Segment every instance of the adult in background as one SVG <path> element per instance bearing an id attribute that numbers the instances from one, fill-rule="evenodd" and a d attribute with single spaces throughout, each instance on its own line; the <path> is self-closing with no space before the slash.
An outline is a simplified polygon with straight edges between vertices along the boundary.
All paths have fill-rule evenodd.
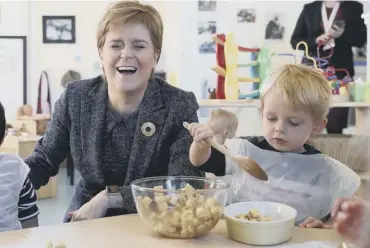
<path id="1" fill-rule="evenodd" d="M 308 45 L 310 55 L 317 56 L 317 48 L 318 44 L 324 44 L 320 52 L 320 57 L 325 57 L 329 55 L 329 46 L 334 46 L 334 53 L 329 63 L 336 68 L 346 68 L 353 79 L 354 73 L 354 65 L 352 47 L 361 47 L 365 45 L 367 36 L 364 21 L 361 17 L 363 10 L 363 5 L 356 1 L 338 1 L 328 0 L 326 1 L 316 1 L 305 5 L 299 17 L 291 38 L 291 44 L 295 50 L 297 44 L 301 41 L 305 41 Z M 327 129 L 328 133 L 342 133 L 343 129 L 347 127 L 348 113 L 349 108 L 334 108 L 329 111 Z M 342 72 L 337 72 L 337 77 L 340 79 L 346 75 Z M 305 49 L 301 45 L 298 49 Z"/>
<path id="2" fill-rule="evenodd" d="M 161 52 L 163 32 L 163 24 L 159 13 L 153 7 L 134 1 L 120 1 L 111 5 L 101 20 L 97 33 L 97 46 L 104 72 L 101 76 L 67 84 L 66 89 L 57 101 L 52 119 L 43 138 L 36 144 L 34 152 L 26 161 L 31 170 L 30 178 L 35 188 L 46 185 L 50 177 L 57 175 L 60 164 L 70 152 L 75 166 L 83 178 L 77 185 L 65 218 L 65 222 L 98 218 L 108 216 L 132 213 L 136 211 L 130 186 L 131 181 L 144 177 L 174 175 L 201 176 L 199 172 L 191 166 L 188 157 L 191 140 L 190 134 L 182 125 L 183 121 L 198 122 L 197 111 L 199 106 L 193 93 L 186 92 L 171 86 L 161 79 L 152 76 Z"/>

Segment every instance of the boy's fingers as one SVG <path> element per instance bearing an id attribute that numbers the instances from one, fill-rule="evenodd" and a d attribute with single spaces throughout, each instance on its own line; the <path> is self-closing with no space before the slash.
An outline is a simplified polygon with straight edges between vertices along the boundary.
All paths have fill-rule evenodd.
<path id="1" fill-rule="evenodd" d="M 347 214 L 342 212 L 339 212 L 336 218 L 336 222 L 341 225 L 351 226 L 353 224 L 354 220 L 354 218 L 350 218 L 352 217 Z"/>
<path id="2" fill-rule="evenodd" d="M 196 134 L 194 140 L 197 142 L 199 142 L 209 138 L 212 138 L 213 134 L 214 133 L 210 130 L 202 132 L 197 135 Z"/>
<path id="3" fill-rule="evenodd" d="M 332 229 L 332 225 L 328 224 L 324 224 L 323 227 L 325 229 Z"/>
<path id="4" fill-rule="evenodd" d="M 319 220 L 316 220 L 312 222 L 307 224 L 306 227 L 309 228 L 318 228 L 323 227 L 323 223 Z"/>
<path id="5" fill-rule="evenodd" d="M 301 224 L 305 226 L 310 223 L 314 222 L 316 219 L 310 216 L 311 217 L 306 218 Z"/>
<path id="6" fill-rule="evenodd" d="M 343 198 L 339 198 L 341 199 L 337 199 L 333 205 L 331 213 L 332 218 L 335 218 L 338 213 L 341 209 L 341 207 L 343 203 L 346 200 Z"/>
<path id="7" fill-rule="evenodd" d="M 198 124 L 194 124 L 189 130 L 192 136 L 195 137 L 196 135 L 196 133 L 199 127 Z"/>
<path id="8" fill-rule="evenodd" d="M 196 130 L 195 134 L 196 136 L 204 132 L 210 131 L 208 130 L 210 129 L 204 126 L 199 126 Z"/>
<path id="9" fill-rule="evenodd" d="M 189 128 L 187 128 L 189 132 L 192 132 L 194 129 L 196 125 L 195 123 L 191 123 L 188 127 Z"/>

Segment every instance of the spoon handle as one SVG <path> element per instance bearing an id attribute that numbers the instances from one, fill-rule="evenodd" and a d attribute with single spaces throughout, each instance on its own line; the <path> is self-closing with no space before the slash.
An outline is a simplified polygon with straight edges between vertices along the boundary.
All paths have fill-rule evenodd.
<path id="1" fill-rule="evenodd" d="M 209 139 L 205 140 L 207 143 L 220 152 L 231 159 L 233 159 L 233 155 L 231 154 L 229 150 L 222 145 L 218 143 L 212 139 L 208 138 Z"/>
<path id="2" fill-rule="evenodd" d="M 233 159 L 233 156 L 229 150 L 227 149 L 222 145 L 213 140 L 214 139 L 209 138 L 205 140 L 208 144 L 223 154 L 231 159 Z M 189 123 L 185 122 L 184 121 L 183 125 L 187 130 L 189 126 Z"/>

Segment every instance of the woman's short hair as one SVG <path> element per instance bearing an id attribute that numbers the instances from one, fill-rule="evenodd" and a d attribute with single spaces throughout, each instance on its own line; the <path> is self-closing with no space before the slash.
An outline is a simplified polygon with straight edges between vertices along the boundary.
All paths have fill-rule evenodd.
<path id="1" fill-rule="evenodd" d="M 97 33 L 97 47 L 99 51 L 104 45 L 106 38 L 106 36 L 110 29 L 111 28 L 118 24 L 129 23 L 137 23 L 145 25 L 148 30 L 149 30 L 154 49 L 158 56 L 157 60 L 159 60 L 160 55 L 162 47 L 163 37 L 163 23 L 160 15 L 158 11 L 153 7 L 149 5 L 143 4 L 137 1 L 120 1 L 110 5 L 100 22 Z"/>

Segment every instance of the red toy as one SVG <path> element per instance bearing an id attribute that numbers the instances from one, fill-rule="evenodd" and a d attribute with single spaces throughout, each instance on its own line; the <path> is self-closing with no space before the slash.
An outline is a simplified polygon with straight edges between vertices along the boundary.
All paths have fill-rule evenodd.
<path id="1" fill-rule="evenodd" d="M 224 49 L 224 44 L 226 39 L 226 35 L 224 34 L 217 34 L 217 35 L 213 37 L 213 39 L 216 43 L 216 55 L 217 65 L 221 67 L 222 69 L 226 70 L 225 56 Z M 222 75 L 218 75 L 217 81 L 216 92 L 216 99 L 225 99 L 225 79 Z M 259 52 L 260 50 L 261 49 L 255 48 L 249 48 L 238 46 L 238 50 L 241 52 Z"/>

